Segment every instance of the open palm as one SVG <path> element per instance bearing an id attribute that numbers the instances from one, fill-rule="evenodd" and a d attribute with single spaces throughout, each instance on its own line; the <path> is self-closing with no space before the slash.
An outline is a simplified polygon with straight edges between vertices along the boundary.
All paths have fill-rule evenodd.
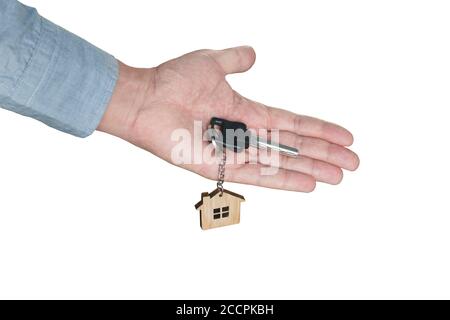
<path id="1" fill-rule="evenodd" d="M 342 169 L 355 170 L 359 164 L 358 156 L 346 147 L 352 144 L 353 138 L 350 132 L 340 126 L 317 119 L 266 106 L 243 97 L 233 90 L 224 77 L 228 74 L 247 71 L 255 62 L 255 53 L 251 47 L 238 47 L 218 51 L 210 50 L 199 50 L 169 61 L 151 69 L 140 69 L 143 74 L 135 77 L 140 79 L 140 85 L 132 86 L 138 93 L 130 94 L 133 103 L 124 103 L 128 97 L 119 97 L 114 94 L 111 104 L 118 102 L 118 106 L 109 107 L 103 122 L 126 115 L 127 121 L 121 121 L 121 128 L 118 135 L 134 144 L 151 152 L 167 161 L 172 163 L 171 152 L 177 142 L 170 140 L 174 130 L 181 128 L 189 130 L 193 133 L 194 121 L 202 121 L 204 131 L 213 116 L 246 123 L 249 128 L 280 130 L 279 142 L 299 149 L 301 156 L 297 158 L 280 157 L 279 169 L 275 175 L 261 175 L 261 168 L 265 164 L 227 164 L 225 180 L 274 188 L 308 192 L 314 189 L 317 181 L 333 184 L 339 183 L 343 176 Z M 203 163 L 201 164 L 180 164 L 185 168 L 210 179 L 217 179 L 217 165 Z M 104 122 L 99 130 L 113 131 L 110 124 Z M 121 69 L 125 73 L 127 67 L 122 65 Z"/>

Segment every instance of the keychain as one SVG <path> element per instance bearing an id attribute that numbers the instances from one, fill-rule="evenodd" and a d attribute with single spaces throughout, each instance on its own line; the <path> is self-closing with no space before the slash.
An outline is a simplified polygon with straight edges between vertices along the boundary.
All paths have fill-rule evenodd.
<path id="1" fill-rule="evenodd" d="M 209 140 L 214 144 L 216 155 L 222 154 L 221 160 L 218 167 L 218 177 L 217 188 L 210 193 L 206 192 L 201 194 L 201 200 L 194 206 L 200 212 L 200 225 L 203 230 L 240 223 L 240 204 L 246 200 L 243 196 L 225 189 L 223 187 L 225 176 L 226 152 L 225 147 L 236 152 L 240 152 L 252 146 L 258 148 L 268 148 L 279 152 L 282 154 L 296 158 L 299 154 L 298 149 L 276 143 L 272 143 L 252 134 L 244 123 L 240 122 L 231 121 L 214 117 L 210 122 L 210 126 L 208 132 Z M 234 134 L 231 137 L 226 134 L 228 130 L 232 130 Z M 217 128 L 221 131 L 220 135 Z"/>
<path id="2" fill-rule="evenodd" d="M 225 176 L 226 151 L 221 144 L 217 143 L 217 136 L 213 136 L 210 137 L 215 149 L 216 155 L 222 154 L 221 160 L 218 167 L 218 175 L 217 188 L 213 191 L 211 193 L 205 192 L 201 194 L 201 201 L 196 204 L 195 207 L 200 212 L 200 225 L 203 230 L 240 223 L 240 204 L 246 200 L 243 196 L 225 189 L 223 187 Z"/>

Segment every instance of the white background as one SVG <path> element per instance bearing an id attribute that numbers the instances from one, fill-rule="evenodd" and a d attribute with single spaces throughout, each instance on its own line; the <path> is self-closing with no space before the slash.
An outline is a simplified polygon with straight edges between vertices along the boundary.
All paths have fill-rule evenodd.
<path id="1" fill-rule="evenodd" d="M 244 44 L 253 45 L 257 53 L 257 64 L 248 73 L 230 77 L 231 84 L 244 95 L 268 104 L 337 122 L 349 128 L 355 135 L 354 149 L 362 159 L 358 172 L 347 174 L 340 186 L 320 186 L 311 194 L 278 191 L 248 186 L 227 184 L 228 188 L 246 196 L 240 225 L 203 232 L 199 227 L 198 215 L 194 208 L 201 192 L 214 190 L 215 183 L 168 164 L 150 154 L 114 137 L 99 132 L 86 139 L 78 139 L 51 129 L 40 123 L 0 109 L 0 298 L 369 298 L 450 298 L 449 134 L 450 80 L 450 7 L 447 1 L 140 1 L 76 1 L 26 0 L 27 4 L 37 7 L 42 15 L 113 54 L 119 59 L 133 66 L 153 66 L 171 58 L 199 48 L 221 48 Z"/>

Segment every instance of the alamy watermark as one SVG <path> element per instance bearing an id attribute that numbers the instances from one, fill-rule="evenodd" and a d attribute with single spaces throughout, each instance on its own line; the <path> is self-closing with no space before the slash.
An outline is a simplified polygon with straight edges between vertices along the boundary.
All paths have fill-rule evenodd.
<path id="1" fill-rule="evenodd" d="M 261 175 L 275 175 L 278 171 L 280 164 L 280 152 L 267 148 L 256 148 L 256 138 L 267 141 L 271 141 L 274 145 L 279 139 L 279 131 L 275 130 L 257 129 L 259 130 L 250 129 L 245 132 L 242 130 L 227 130 L 224 132 L 213 128 L 205 129 L 202 121 L 194 121 L 193 126 L 193 130 L 182 128 L 175 129 L 171 135 L 171 141 L 176 143 L 171 150 L 171 159 L 173 163 L 178 165 L 187 164 L 195 164 L 218 165 L 222 156 L 222 152 L 226 149 L 227 157 L 227 166 L 240 165 L 259 165 Z M 229 148 L 223 148 L 222 143 L 226 141 Z M 234 148 L 239 150 L 233 153 Z M 247 149 L 246 145 L 251 145 Z"/>

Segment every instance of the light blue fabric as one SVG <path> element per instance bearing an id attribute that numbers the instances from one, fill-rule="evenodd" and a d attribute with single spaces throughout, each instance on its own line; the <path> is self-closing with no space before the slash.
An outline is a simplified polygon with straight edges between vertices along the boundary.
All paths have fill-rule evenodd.
<path id="1" fill-rule="evenodd" d="M 79 137 L 85 137 L 89 135 L 97 128 L 112 94 L 118 75 L 118 63 L 114 57 L 40 16 L 35 9 L 26 6 L 14 0 L 0 0 L 0 106 L 4 108 L 26 116 L 34 118 L 52 127 Z"/>

